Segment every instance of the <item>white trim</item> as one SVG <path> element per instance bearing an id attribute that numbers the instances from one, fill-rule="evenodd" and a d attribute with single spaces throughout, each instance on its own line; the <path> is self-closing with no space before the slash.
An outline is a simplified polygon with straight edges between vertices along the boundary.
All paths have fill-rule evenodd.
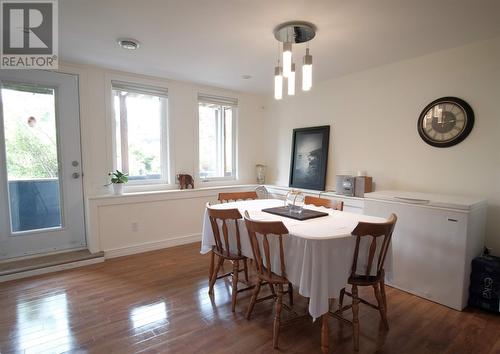
<path id="1" fill-rule="evenodd" d="M 111 141 L 106 141 L 106 146 L 109 172 L 116 170 L 116 144 L 113 97 L 113 81 L 134 85 L 150 87 L 164 88 L 168 93 L 168 88 L 170 81 L 166 79 L 146 78 L 137 76 L 133 74 L 119 73 L 112 71 L 105 71 L 104 76 L 104 92 L 106 111 L 106 115 L 105 119 L 106 125 L 105 137 Z M 161 123 L 166 125 L 165 130 L 162 129 L 162 152 L 167 154 L 162 157 L 162 178 L 158 180 L 130 181 L 130 187 L 125 185 L 124 190 L 137 191 L 151 191 L 174 188 L 176 187 L 174 168 L 173 133 L 171 121 L 173 118 L 171 111 L 170 96 L 165 96 L 165 103 L 162 109 L 166 114 L 165 118 L 166 122 Z M 163 142 L 166 137 L 168 146 L 164 146 Z"/>
<path id="2" fill-rule="evenodd" d="M 88 155 L 88 146 L 92 146 L 92 139 L 87 139 L 87 134 L 83 134 L 89 129 L 88 122 L 88 103 L 89 99 L 88 94 L 88 69 L 68 64 L 61 64 L 60 61 L 58 73 L 74 75 L 78 77 L 79 110 L 81 150 L 82 158 L 80 162 L 81 171 L 84 172 L 84 167 L 88 165 L 88 161 L 84 161 L 84 156 Z M 85 180 L 83 180 L 84 190 L 84 194 L 87 194 L 90 187 L 86 185 Z"/>
<path id="3" fill-rule="evenodd" d="M 211 196 L 217 196 L 220 191 L 225 191 L 228 189 L 231 191 L 246 191 L 253 190 L 259 185 L 253 184 L 244 184 L 242 185 L 231 185 L 217 186 L 202 188 L 180 190 L 180 189 L 134 193 L 125 193 L 121 195 L 116 195 L 112 194 L 91 196 L 87 199 L 97 205 L 127 204 L 134 201 L 147 202 L 151 202 L 163 200 L 182 199 L 188 199 Z"/>
<path id="4" fill-rule="evenodd" d="M 197 242 L 201 242 L 201 234 L 193 234 L 189 235 L 166 239 L 165 240 L 148 242 L 109 250 L 105 250 L 105 259 L 120 257 L 140 253 L 156 250 L 177 246 Z"/>
<path id="5" fill-rule="evenodd" d="M 210 102 L 200 97 L 206 97 L 199 94 L 196 106 L 197 112 L 197 120 L 196 124 L 197 138 L 196 144 L 197 148 L 196 154 L 195 177 L 196 182 L 206 183 L 222 181 L 238 181 L 238 153 L 239 151 L 238 146 L 239 142 L 238 133 L 239 133 L 238 124 L 239 119 L 238 100 L 236 99 L 227 98 L 228 102 L 234 100 L 235 104 L 219 103 Z M 208 103 L 218 105 L 221 107 L 231 107 L 232 133 L 232 144 L 231 148 L 232 152 L 232 167 L 231 176 L 226 176 L 208 177 L 202 178 L 200 175 L 200 130 L 199 126 L 200 118 L 200 103 Z M 217 126 L 217 152 L 218 158 L 217 162 L 217 170 L 223 174 L 225 174 L 225 166 L 220 166 L 221 162 L 218 157 L 225 156 L 225 143 L 220 134 L 222 128 Z M 223 126 L 225 123 L 225 113 L 224 109 L 221 109 L 220 118 L 216 123 L 222 122 Z"/>
<path id="6" fill-rule="evenodd" d="M 236 179 L 236 177 L 232 176 L 226 176 L 222 177 L 212 177 L 204 179 L 203 179 L 199 182 L 204 183 L 216 182 L 225 181 L 235 181 Z"/>
<path id="7" fill-rule="evenodd" d="M 105 261 L 105 257 L 97 257 L 95 258 L 63 264 L 26 271 L 0 276 L 0 283 L 12 280 L 20 279 L 34 276 L 39 275 L 61 271 L 94 264 L 101 263 Z"/>
<path id="8" fill-rule="evenodd" d="M 17 75 L 4 73 L 7 81 L 36 83 L 37 85 L 55 88 L 55 106 L 57 137 L 57 149 L 59 172 L 61 217 L 62 227 L 36 230 L 28 230 L 14 233 L 10 230 L 2 234 L 14 237 L 9 241 L 13 242 L 19 235 L 19 241 L 24 243 L 22 255 L 43 253 L 45 251 L 62 250 L 85 246 L 86 240 L 84 205 L 81 205 L 81 215 L 69 215 L 66 210 L 68 203 L 74 206 L 74 212 L 79 212 L 79 202 L 84 200 L 84 188 L 82 180 L 75 186 L 67 189 L 68 183 L 72 185 L 77 182 L 69 182 L 70 176 L 71 172 L 61 168 L 63 162 L 67 163 L 72 160 L 79 161 L 82 167 L 81 134 L 81 120 L 80 115 L 81 111 L 80 96 L 80 76 L 76 73 L 70 73 L 63 71 L 48 71 L 44 70 L 36 72 L 36 70 L 25 78 L 20 71 Z M 52 242 L 48 239 L 53 237 L 48 235 L 54 233 L 63 233 L 68 236 L 59 239 L 57 247 L 49 247 Z M 37 238 L 36 242 L 39 246 L 35 253 L 28 245 L 30 236 Z M 21 255 L 9 252 L 9 248 L 5 243 L 1 258 Z M 61 120 L 60 116 L 65 114 L 75 115 L 76 121 L 70 119 L 64 125 L 65 119 Z M 66 144 L 69 138 L 73 146 L 73 149 L 61 149 L 61 144 Z M 3 225 L 7 225 L 11 228 L 11 218 L 9 214 L 6 219 L 0 221 Z M 0 164 L 5 161 L 3 152 L 0 157 Z M 4 184 L 6 188 L 4 196 L 8 198 L 8 186 Z M 80 235 L 81 230 L 82 237 L 77 240 L 72 238 Z M 74 198 L 78 199 L 76 204 L 70 201 Z M 6 179 L 1 178 L 2 183 L 7 183 Z M 8 210 L 10 214 L 11 206 L 8 202 Z M 41 237 L 43 233 L 48 233 L 47 237 Z M 71 133 L 69 137 L 63 131 Z M 2 124 L 0 128 L 3 132 L 4 128 Z M 83 176 L 83 168 L 79 168 Z M 75 232 L 70 232 L 73 227 Z"/>

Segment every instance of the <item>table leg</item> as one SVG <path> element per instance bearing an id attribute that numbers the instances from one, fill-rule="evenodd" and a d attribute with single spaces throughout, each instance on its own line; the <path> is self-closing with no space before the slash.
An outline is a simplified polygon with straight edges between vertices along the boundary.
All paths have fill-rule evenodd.
<path id="1" fill-rule="evenodd" d="M 329 317 L 328 313 L 326 313 L 322 315 L 322 320 L 321 341 L 321 350 L 323 354 L 327 354 L 329 351 L 329 327 L 328 323 Z"/>

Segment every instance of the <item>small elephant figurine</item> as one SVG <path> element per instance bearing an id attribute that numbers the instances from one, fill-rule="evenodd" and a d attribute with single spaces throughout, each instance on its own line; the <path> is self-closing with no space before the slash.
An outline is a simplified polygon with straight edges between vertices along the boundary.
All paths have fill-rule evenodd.
<path id="1" fill-rule="evenodd" d="M 194 189 L 194 180 L 192 176 L 188 174 L 178 174 L 177 177 L 177 179 L 179 182 L 180 189 L 188 189 L 188 186 L 191 186 L 192 189 Z"/>

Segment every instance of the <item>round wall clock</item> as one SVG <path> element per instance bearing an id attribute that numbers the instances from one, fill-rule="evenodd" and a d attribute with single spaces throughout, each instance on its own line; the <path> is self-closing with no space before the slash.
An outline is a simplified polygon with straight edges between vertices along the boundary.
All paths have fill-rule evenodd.
<path id="1" fill-rule="evenodd" d="M 449 147 L 457 144 L 463 141 L 471 132 L 474 124 L 474 112 L 468 103 L 461 99 L 454 97 L 443 97 L 432 102 L 426 106 L 420 115 L 417 124 L 418 132 L 422 139 L 430 145 L 437 147 Z"/>

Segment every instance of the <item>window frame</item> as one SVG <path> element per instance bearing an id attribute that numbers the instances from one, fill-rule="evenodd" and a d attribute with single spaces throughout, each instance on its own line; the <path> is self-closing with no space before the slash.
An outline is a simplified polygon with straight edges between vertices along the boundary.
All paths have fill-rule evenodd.
<path id="1" fill-rule="evenodd" d="M 111 160 L 112 171 L 116 170 L 117 166 L 117 143 L 114 98 L 115 96 L 113 92 L 116 88 L 113 83 L 116 82 L 123 86 L 130 85 L 131 88 L 136 87 L 146 89 L 144 90 L 152 89 L 163 90 L 165 94 L 161 109 L 162 115 L 160 122 L 160 126 L 161 132 L 160 137 L 161 179 L 130 180 L 124 187 L 126 192 L 136 192 L 167 189 L 172 189 L 175 185 L 175 177 L 173 173 L 174 169 L 172 158 L 172 141 L 170 111 L 170 104 L 169 100 L 168 89 L 164 83 L 157 81 L 124 76 L 107 75 L 107 94 L 109 95 L 107 101 L 109 105 L 108 112 L 109 121 L 108 131 L 111 137 L 111 142 L 108 146 L 108 154 Z"/>
<path id="2" fill-rule="evenodd" d="M 203 183 L 226 181 L 236 181 L 238 178 L 238 121 L 238 100 L 235 98 L 216 96 L 199 93 L 198 92 L 197 101 L 198 118 L 197 123 L 198 132 L 197 137 L 198 155 L 196 172 L 196 178 L 200 180 Z M 232 144 L 231 148 L 232 158 L 232 167 L 231 176 L 207 177 L 203 178 L 200 174 L 200 129 L 199 125 L 200 121 L 200 103 L 204 103 L 218 105 L 221 107 L 222 116 L 220 117 L 220 121 L 225 121 L 225 113 L 223 107 L 230 107 L 232 116 Z M 220 150 L 219 154 L 225 154 L 224 142 L 221 142 L 222 128 L 217 128 L 217 150 Z M 220 165 L 224 155 L 218 155 L 217 165 Z M 215 124 L 219 125 L 219 121 Z M 223 166 L 222 169 L 226 169 Z"/>

